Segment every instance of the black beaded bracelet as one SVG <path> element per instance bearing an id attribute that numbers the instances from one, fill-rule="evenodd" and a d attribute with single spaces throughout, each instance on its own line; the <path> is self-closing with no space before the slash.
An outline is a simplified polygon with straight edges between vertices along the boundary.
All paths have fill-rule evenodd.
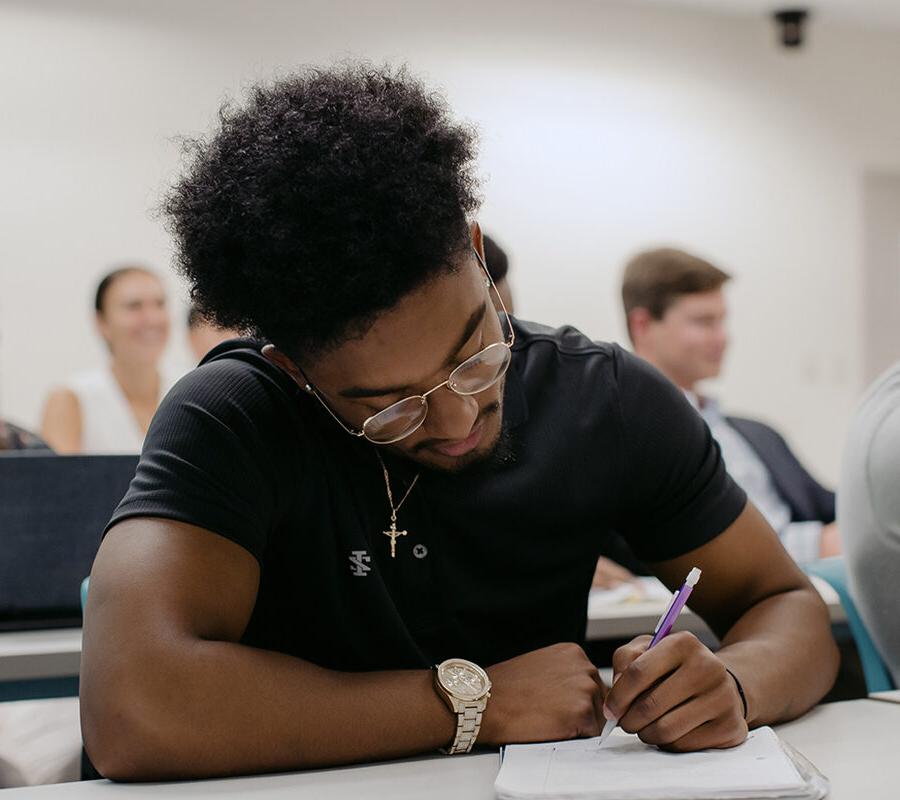
<path id="1" fill-rule="evenodd" d="M 748 706 L 746 696 L 742 686 L 738 678 L 727 666 L 725 669 L 735 682 L 743 707 L 743 718 L 748 722 Z"/>

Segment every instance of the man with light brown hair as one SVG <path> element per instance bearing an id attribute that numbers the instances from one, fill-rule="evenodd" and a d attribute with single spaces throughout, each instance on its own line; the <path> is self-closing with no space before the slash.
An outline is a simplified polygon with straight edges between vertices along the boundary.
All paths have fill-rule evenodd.
<path id="1" fill-rule="evenodd" d="M 820 485 L 804 468 L 778 432 L 759 421 L 726 416 L 715 400 L 698 392 L 698 382 L 719 376 L 728 344 L 726 300 L 722 289 L 732 276 L 705 260 L 678 249 L 662 248 L 641 252 L 627 263 L 623 276 L 622 297 L 629 334 L 635 353 L 656 367 L 682 390 L 707 423 L 720 448 L 729 472 L 773 526 L 789 553 L 800 563 L 839 553 L 840 545 L 836 527 L 834 494 Z"/>

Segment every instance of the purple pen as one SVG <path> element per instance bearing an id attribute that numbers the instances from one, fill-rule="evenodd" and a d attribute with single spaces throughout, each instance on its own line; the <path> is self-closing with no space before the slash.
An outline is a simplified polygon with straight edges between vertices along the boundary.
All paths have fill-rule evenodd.
<path id="1" fill-rule="evenodd" d="M 651 649 L 670 633 L 676 619 L 686 603 L 694 587 L 698 583 L 702 571 L 694 566 L 689 573 L 682 586 L 673 596 L 668 606 L 661 616 L 656 625 L 652 639 L 647 649 Z M 618 719 L 611 719 L 606 722 L 597 745 L 601 746 L 618 724 Z"/>

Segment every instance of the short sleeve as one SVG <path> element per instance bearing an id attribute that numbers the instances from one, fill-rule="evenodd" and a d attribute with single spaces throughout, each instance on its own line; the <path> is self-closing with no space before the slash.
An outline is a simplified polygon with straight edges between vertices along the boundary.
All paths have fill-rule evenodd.
<path id="1" fill-rule="evenodd" d="M 258 366 L 236 358 L 227 358 L 203 364 L 180 380 L 164 399 L 150 426 L 134 478 L 106 529 L 125 519 L 139 516 L 168 518 L 198 526 L 235 541 L 261 561 L 267 539 L 285 499 L 285 482 L 293 480 L 296 469 L 289 460 L 287 444 L 293 417 L 286 406 L 287 395 L 277 379 Z"/>
<path id="2" fill-rule="evenodd" d="M 734 522 L 746 504 L 746 495 L 728 475 L 718 446 L 704 421 L 679 389 L 643 360 L 615 348 L 616 383 L 623 449 L 620 502 L 616 525 L 640 559 L 650 562 L 675 558 L 713 539 Z"/>

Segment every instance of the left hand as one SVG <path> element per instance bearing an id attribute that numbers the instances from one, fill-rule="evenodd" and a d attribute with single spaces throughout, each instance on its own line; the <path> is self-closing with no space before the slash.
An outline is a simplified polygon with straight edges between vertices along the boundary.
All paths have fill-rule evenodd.
<path id="1" fill-rule="evenodd" d="M 725 664 L 691 633 L 681 632 L 669 635 L 651 650 L 647 650 L 651 636 L 640 636 L 620 648 L 613 654 L 614 683 L 606 698 L 604 711 L 619 719 L 619 726 L 628 733 L 637 733 L 642 741 L 668 750 L 681 752 L 712 748 L 726 748 L 738 745 L 745 740 L 749 729 L 743 715 L 743 705 L 735 683 L 725 668 Z"/>
<path id="2" fill-rule="evenodd" d="M 601 556 L 598 559 L 592 581 L 592 588 L 611 589 L 635 579 L 635 575 L 624 567 L 606 557 Z"/>
<path id="3" fill-rule="evenodd" d="M 840 555 L 842 550 L 839 530 L 836 522 L 831 523 L 823 526 L 820 536 L 819 558 L 826 558 Z"/>

